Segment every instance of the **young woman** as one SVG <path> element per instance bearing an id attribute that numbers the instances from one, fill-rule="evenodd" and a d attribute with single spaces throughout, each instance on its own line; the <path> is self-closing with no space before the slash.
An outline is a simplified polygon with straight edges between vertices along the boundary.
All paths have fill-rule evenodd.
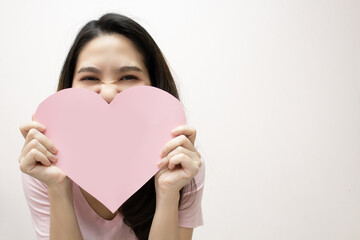
<path id="1" fill-rule="evenodd" d="M 162 160 L 158 162 L 159 172 L 131 197 L 113 214 L 104 205 L 69 179 L 63 171 L 54 165 L 57 161 L 57 148 L 43 133 L 47 127 L 34 121 L 20 125 L 20 130 L 24 137 L 25 141 L 19 160 L 25 194 L 30 210 L 38 239 L 80 239 L 91 240 L 136 239 L 169 240 L 173 239 L 182 240 L 192 239 L 193 228 L 203 224 L 201 206 L 204 177 L 204 166 L 199 153 L 195 147 L 196 129 L 187 125 L 179 126 L 172 131 L 174 138 L 166 143 L 162 152 Z M 86 88 L 99 94 L 109 104 L 118 93 L 130 87 L 141 85 L 153 86 L 168 92 L 179 99 L 177 89 L 166 62 L 158 46 L 146 30 L 133 20 L 119 14 L 109 13 L 96 20 L 88 22 L 78 34 L 68 54 L 62 69 L 57 91 L 67 88 Z"/>

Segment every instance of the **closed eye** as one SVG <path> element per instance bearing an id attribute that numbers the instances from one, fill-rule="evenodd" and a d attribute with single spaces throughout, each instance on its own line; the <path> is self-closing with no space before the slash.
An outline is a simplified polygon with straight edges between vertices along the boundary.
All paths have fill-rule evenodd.
<path id="1" fill-rule="evenodd" d="M 123 77 L 119 80 L 129 80 L 138 79 L 136 76 L 132 75 L 127 75 Z M 97 80 L 99 79 L 89 76 L 83 78 L 80 80 L 88 80 L 90 81 Z"/>
<path id="2" fill-rule="evenodd" d="M 123 77 L 122 76 L 121 80 L 126 80 L 139 79 L 133 75 L 127 75 Z"/>
<path id="3" fill-rule="evenodd" d="M 80 79 L 83 80 L 87 80 L 92 81 L 93 80 L 97 80 L 99 79 L 89 76 L 85 77 Z"/>

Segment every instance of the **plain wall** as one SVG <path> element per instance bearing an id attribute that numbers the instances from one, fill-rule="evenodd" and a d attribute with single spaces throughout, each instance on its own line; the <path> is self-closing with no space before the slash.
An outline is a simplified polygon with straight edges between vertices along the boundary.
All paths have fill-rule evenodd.
<path id="1" fill-rule="evenodd" d="M 77 33 L 87 21 L 98 18 L 106 12 L 117 12 L 131 17 L 146 28 L 161 48 L 174 74 L 188 117 L 189 124 L 197 129 L 198 149 L 206 163 L 206 179 L 203 200 L 204 226 L 195 229 L 193 239 L 300 240 L 360 240 L 360 0 L 242 1 L 136 1 L 132 0 L 120 1 L 24 1 L 0 1 L 0 109 L 1 113 L 0 136 L 1 159 L 0 176 L 0 239 L 35 239 L 29 211 L 22 188 L 18 159 L 24 140 L 19 130 L 19 125 L 29 120 L 39 103 L 55 92 L 62 64 Z"/>

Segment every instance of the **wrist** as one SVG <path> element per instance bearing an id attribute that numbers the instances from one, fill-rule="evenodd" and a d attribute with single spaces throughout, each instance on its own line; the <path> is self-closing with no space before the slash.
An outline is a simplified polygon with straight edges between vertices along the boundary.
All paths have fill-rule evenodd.
<path id="1" fill-rule="evenodd" d="M 71 193 L 72 189 L 71 179 L 67 178 L 62 181 L 57 183 L 47 184 L 48 192 L 50 194 L 63 194 L 64 192 L 67 193 Z"/>
<path id="2" fill-rule="evenodd" d="M 156 193 L 156 205 L 159 206 L 174 206 L 178 207 L 178 203 L 180 198 L 180 193 L 178 192 L 173 192 L 167 191 L 169 192 L 162 191 L 160 191 Z"/>

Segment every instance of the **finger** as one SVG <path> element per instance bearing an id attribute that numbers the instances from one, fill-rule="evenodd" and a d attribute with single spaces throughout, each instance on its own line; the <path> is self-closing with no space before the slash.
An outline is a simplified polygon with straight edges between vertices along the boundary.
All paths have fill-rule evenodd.
<path id="1" fill-rule="evenodd" d="M 174 161 L 171 160 L 176 159 L 179 157 L 185 157 L 186 160 L 188 160 L 187 163 L 191 164 L 187 166 L 195 166 L 196 168 L 200 168 L 201 166 L 201 161 L 198 157 L 193 155 L 193 156 L 188 155 L 184 153 L 178 153 L 169 158 L 168 167 L 169 169 L 173 169 L 174 167 L 173 163 L 174 165 L 179 164 L 178 162 Z M 184 162 L 181 162 L 182 166 Z M 182 160 L 181 158 L 178 160 Z"/>
<path id="2" fill-rule="evenodd" d="M 19 128 L 24 138 L 26 138 L 27 135 L 30 129 L 34 128 L 41 132 L 42 132 L 46 129 L 45 126 L 35 121 L 30 121 L 32 122 L 28 122 L 20 125 Z"/>
<path id="3" fill-rule="evenodd" d="M 192 151 L 197 151 L 194 146 L 190 141 L 185 135 L 180 135 L 168 141 L 163 148 L 160 156 L 163 157 L 167 156 L 169 152 L 170 152 L 174 149 L 179 146 L 183 146 L 183 147 L 188 149 Z"/>
<path id="4" fill-rule="evenodd" d="M 157 164 L 159 168 L 161 168 L 167 166 L 170 158 L 175 155 L 180 153 L 184 153 L 185 154 L 191 158 L 195 158 L 197 155 L 193 152 L 181 146 L 178 146 L 173 150 L 165 157 L 158 162 Z"/>
<path id="5" fill-rule="evenodd" d="M 186 155 L 181 153 L 182 154 L 178 154 L 174 156 L 169 159 L 168 169 L 172 170 L 177 165 L 182 163 L 183 162 L 185 161 L 182 159 L 186 157 Z"/>
<path id="6" fill-rule="evenodd" d="M 194 144 L 196 137 L 196 129 L 193 127 L 186 125 L 180 125 L 172 130 L 172 135 L 177 136 L 182 134 L 189 138 L 190 142 L 191 141 L 193 145 Z"/>
<path id="7" fill-rule="evenodd" d="M 54 154 L 56 154 L 58 150 L 57 149 L 53 142 L 49 139 L 43 134 L 36 129 L 34 128 L 33 128 L 29 130 L 29 131 L 26 138 L 25 143 L 24 145 L 28 144 L 32 139 L 37 139 L 46 149 Z"/>
<path id="8" fill-rule="evenodd" d="M 32 149 L 25 157 L 20 160 L 20 168 L 24 173 L 28 173 L 38 164 L 36 163 L 40 163 L 45 166 L 50 166 L 51 164 L 51 162 L 47 159 L 45 155 L 36 149 Z"/>
<path id="9" fill-rule="evenodd" d="M 174 156 L 170 159 L 168 168 L 171 170 L 175 169 L 175 167 L 180 165 L 183 171 L 184 171 L 188 178 L 191 178 L 196 175 L 196 174 L 199 170 L 199 165 L 186 155 L 181 153 Z"/>
<path id="10" fill-rule="evenodd" d="M 58 159 L 58 157 L 49 151 L 35 138 L 28 143 L 28 144 L 24 146 L 22 153 L 22 156 L 26 156 L 28 152 L 32 150 L 32 149 L 36 149 L 38 150 L 46 156 L 51 162 L 55 163 Z"/>

